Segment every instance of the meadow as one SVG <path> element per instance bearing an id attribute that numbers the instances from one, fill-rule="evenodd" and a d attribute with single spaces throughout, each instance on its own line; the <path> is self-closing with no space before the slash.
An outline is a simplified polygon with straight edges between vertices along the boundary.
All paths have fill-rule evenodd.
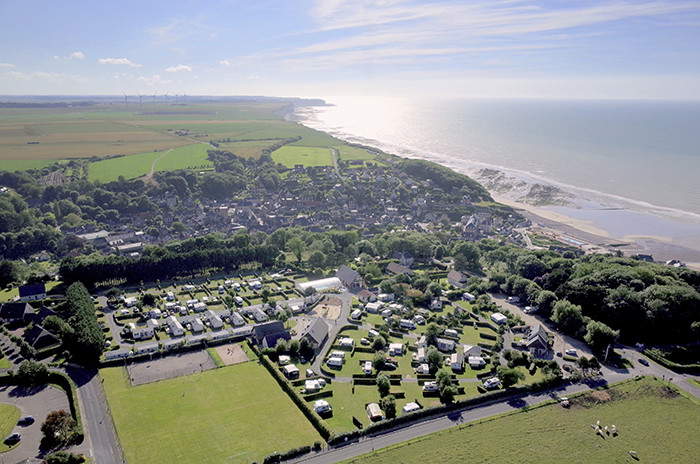
<path id="1" fill-rule="evenodd" d="M 111 410 L 126 460 L 131 464 L 140 463 L 167 462 L 172 464 L 192 462 L 192 457 L 197 455 L 197 462 L 205 464 L 261 461 L 266 455 L 304 445 L 311 445 L 321 438 L 299 410 L 261 365 L 255 362 L 247 362 L 187 376 L 134 387 L 130 386 L 123 367 L 106 368 L 100 371 Z"/>
<path id="2" fill-rule="evenodd" d="M 303 147 L 291 145 L 287 145 L 273 152 L 271 156 L 276 163 L 280 163 L 292 169 L 297 164 L 302 164 L 306 167 L 315 166 L 328 166 L 333 164 L 331 152 L 328 148 L 308 147 Z"/>
<path id="3" fill-rule="evenodd" d="M 681 394 L 661 381 L 649 378 L 629 381 L 606 390 L 588 392 L 571 399 L 571 407 L 566 409 L 557 404 L 551 404 L 459 426 L 364 455 L 344 462 L 358 462 L 374 464 L 402 462 L 431 462 L 437 455 L 443 463 L 462 463 L 468 455 L 468 462 L 497 462 L 503 464 L 546 464 L 563 462 L 606 464 L 636 462 L 628 453 L 631 449 L 637 451 L 639 462 L 687 464 L 695 463 L 700 453 L 700 443 L 697 439 L 697 429 L 700 406 L 699 400 Z M 599 420 L 602 426 L 617 425 L 618 435 L 597 436 L 592 427 Z"/>

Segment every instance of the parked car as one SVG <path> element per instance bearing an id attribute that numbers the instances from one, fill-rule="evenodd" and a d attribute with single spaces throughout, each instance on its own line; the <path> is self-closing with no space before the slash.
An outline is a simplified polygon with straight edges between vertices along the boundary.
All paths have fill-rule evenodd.
<path id="1" fill-rule="evenodd" d="M 649 366 L 649 362 L 645 359 L 643 358 L 639 358 L 638 361 L 641 364 L 645 366 Z"/>
<path id="2" fill-rule="evenodd" d="M 397 365 L 393 363 L 390 362 L 386 362 L 384 367 L 385 367 L 386 370 L 395 370 L 397 369 Z"/>
<path id="3" fill-rule="evenodd" d="M 363 345 L 370 345 L 370 341 L 366 338 L 361 338 L 360 343 Z"/>
<path id="4" fill-rule="evenodd" d="M 21 418 L 20 418 L 18 422 L 18 425 L 30 425 L 34 423 L 35 422 L 35 418 L 32 416 L 25 416 Z"/>
<path id="5" fill-rule="evenodd" d="M 578 356 L 577 351 L 576 349 L 568 349 L 564 351 L 567 356 L 577 357 Z"/>
<path id="6" fill-rule="evenodd" d="M 22 436 L 18 433 L 13 433 L 9 435 L 9 436 L 5 438 L 4 443 L 7 444 L 11 444 L 19 442 Z"/>

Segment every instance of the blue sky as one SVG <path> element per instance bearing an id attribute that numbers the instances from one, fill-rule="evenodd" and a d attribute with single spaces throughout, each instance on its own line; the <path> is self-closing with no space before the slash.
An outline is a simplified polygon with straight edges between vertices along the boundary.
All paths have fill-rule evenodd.
<path id="1" fill-rule="evenodd" d="M 643 98 L 700 99 L 700 2 L 680 0 L 540 1 L 536 0 L 416 1 L 409 0 L 139 1 L 2 0 L 0 23 L 0 94 L 150 94 L 178 93 L 218 95 L 256 95 L 328 97 L 339 95 L 525 97 L 570 98 Z"/>

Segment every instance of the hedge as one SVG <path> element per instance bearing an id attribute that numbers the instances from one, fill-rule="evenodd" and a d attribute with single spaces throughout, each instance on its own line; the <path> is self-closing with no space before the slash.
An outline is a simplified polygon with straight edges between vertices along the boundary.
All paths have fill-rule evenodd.
<path id="1" fill-rule="evenodd" d="M 695 373 L 696 374 L 700 373 L 700 364 L 682 364 L 676 363 L 667 359 L 658 349 L 650 348 L 652 349 L 645 349 L 643 353 L 650 358 L 656 362 L 669 369 L 679 372 Z"/>
<path id="2" fill-rule="evenodd" d="M 307 402 L 314 401 L 320 399 L 329 397 L 333 397 L 333 391 L 329 389 L 330 390 L 320 391 L 312 394 L 306 395 L 302 398 Z"/>

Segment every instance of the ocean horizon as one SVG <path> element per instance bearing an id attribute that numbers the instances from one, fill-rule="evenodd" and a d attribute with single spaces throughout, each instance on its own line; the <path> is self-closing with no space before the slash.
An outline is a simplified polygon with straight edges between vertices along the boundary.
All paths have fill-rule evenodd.
<path id="1" fill-rule="evenodd" d="M 362 97 L 326 98 L 327 106 L 297 108 L 291 119 L 349 142 L 372 146 L 394 155 L 431 160 L 476 178 L 496 194 L 522 203 L 528 188 L 535 184 L 548 186 L 561 193 L 557 201 L 539 206 L 592 223 L 616 237 L 654 237 L 698 250 L 700 246 L 700 192 L 697 177 L 700 172 L 700 102 L 605 100 L 513 100 L 423 99 Z M 500 184 L 489 185 L 483 169 L 502 172 Z"/>

